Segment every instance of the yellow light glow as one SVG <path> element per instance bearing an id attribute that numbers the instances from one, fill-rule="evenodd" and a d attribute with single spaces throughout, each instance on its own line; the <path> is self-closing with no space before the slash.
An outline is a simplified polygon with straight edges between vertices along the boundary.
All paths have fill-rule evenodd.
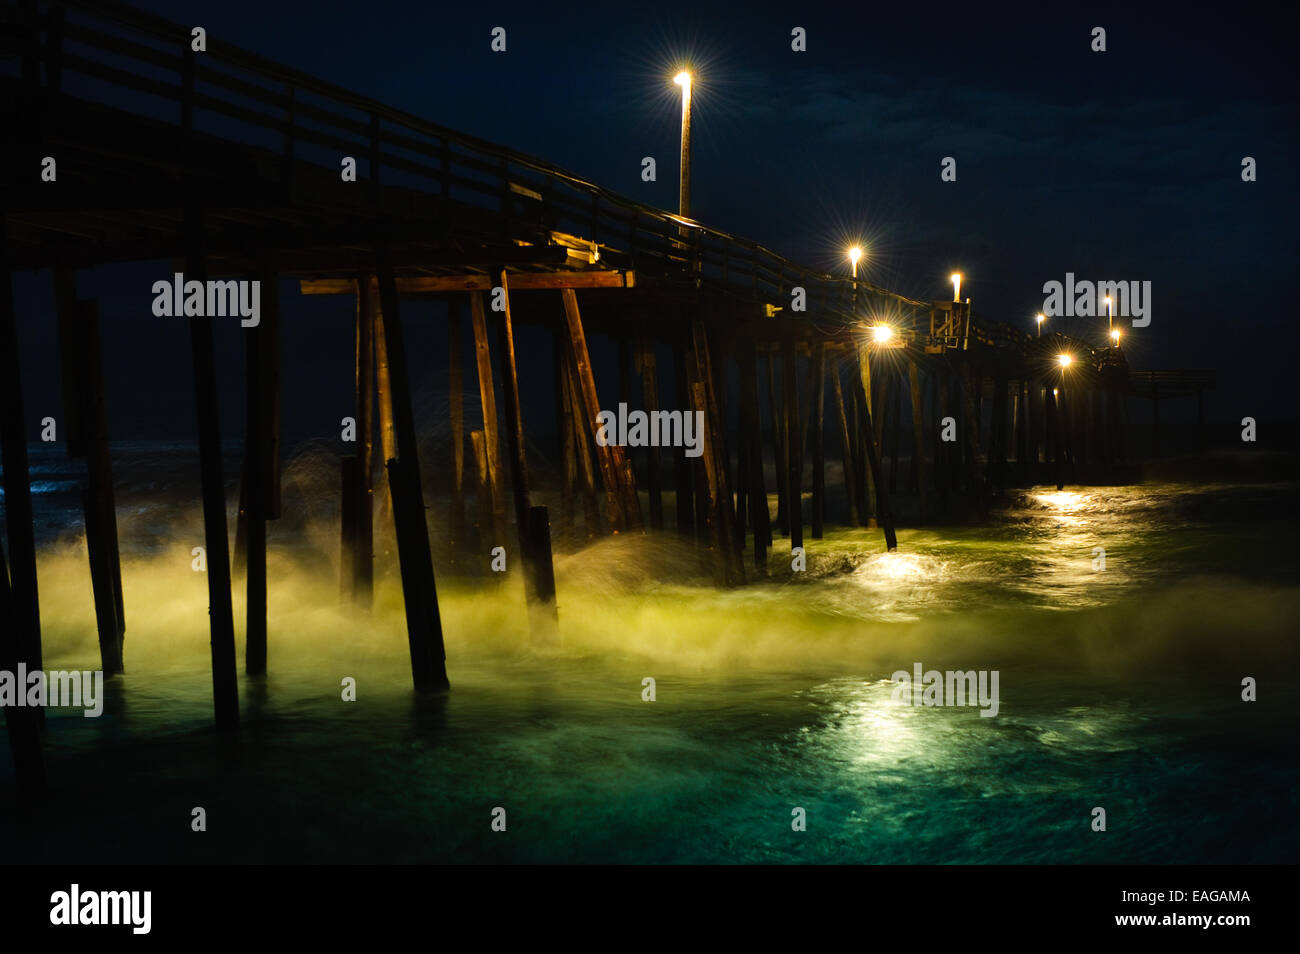
<path id="1" fill-rule="evenodd" d="M 861 258 L 863 253 L 862 249 L 858 246 L 853 246 L 848 251 L 848 257 L 855 266 Z"/>
<path id="2" fill-rule="evenodd" d="M 1105 296 L 1104 301 L 1108 306 L 1111 304 L 1111 297 L 1109 296 Z"/>
<path id="3" fill-rule="evenodd" d="M 674 83 L 684 86 L 689 86 L 692 80 L 691 75 L 688 71 L 680 71 L 674 78 Z"/>
<path id="4" fill-rule="evenodd" d="M 1072 362 L 1072 357 L 1068 354 L 1059 354 L 1057 359 L 1059 364 L 1064 368 L 1069 366 Z"/>
<path id="5" fill-rule="evenodd" d="M 890 326 L 883 324 L 874 326 L 872 330 L 873 338 L 875 342 L 882 344 L 891 340 L 893 336 L 893 330 Z"/>
<path id="6" fill-rule="evenodd" d="M 1114 342 L 1118 344 L 1121 337 L 1121 333 L 1119 329 L 1113 329 L 1111 332 L 1111 337 Z"/>
<path id="7" fill-rule="evenodd" d="M 1045 320 L 1045 316 L 1040 313 L 1036 315 L 1036 321 L 1040 324 Z"/>
<path id="8" fill-rule="evenodd" d="M 954 302 L 960 302 L 960 285 L 962 278 L 961 273 L 954 273 L 950 276 L 954 287 Z"/>
<path id="9" fill-rule="evenodd" d="M 1053 388 L 1052 393 L 1054 397 L 1058 396 L 1059 394 L 1059 389 L 1055 388 Z"/>

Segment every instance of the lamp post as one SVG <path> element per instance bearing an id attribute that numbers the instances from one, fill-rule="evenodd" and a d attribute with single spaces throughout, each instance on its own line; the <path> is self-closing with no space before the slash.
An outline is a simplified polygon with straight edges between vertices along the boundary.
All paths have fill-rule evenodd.
<path id="1" fill-rule="evenodd" d="M 1041 330 L 1042 324 L 1045 319 L 1045 315 L 1041 313 L 1036 315 L 1037 331 L 1037 336 L 1041 338 Z"/>
<path id="2" fill-rule="evenodd" d="M 685 218 L 690 216 L 690 157 L 692 76 L 688 71 L 683 70 L 675 76 L 674 82 L 682 87 L 682 110 L 680 152 L 679 200 L 679 215 Z"/>
<path id="3" fill-rule="evenodd" d="M 954 287 L 954 296 L 953 301 L 956 303 L 960 302 L 960 285 L 962 277 L 961 273 L 954 273 L 950 276 Z"/>
<path id="4" fill-rule="evenodd" d="M 848 251 L 848 257 L 851 263 L 852 273 L 852 277 L 856 280 L 858 276 L 858 263 L 863 253 L 861 247 L 857 246 L 853 246 Z"/>

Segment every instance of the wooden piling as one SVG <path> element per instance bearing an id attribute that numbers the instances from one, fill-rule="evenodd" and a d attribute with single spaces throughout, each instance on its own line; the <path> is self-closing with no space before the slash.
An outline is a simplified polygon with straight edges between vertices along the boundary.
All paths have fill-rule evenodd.
<path id="1" fill-rule="evenodd" d="M 789 483 L 790 465 L 787 453 L 788 445 L 786 438 L 788 430 L 788 420 L 784 401 L 779 397 L 775 382 L 776 355 L 774 351 L 769 353 L 766 364 L 767 372 L 767 386 L 775 466 L 778 502 L 777 509 L 777 525 L 779 532 L 790 536 L 789 503 Z"/>
<path id="2" fill-rule="evenodd" d="M 803 524 L 801 483 L 802 465 L 799 433 L 799 407 L 797 383 L 797 356 L 792 335 L 787 334 L 782 343 L 784 366 L 783 378 L 785 395 L 785 405 L 783 418 L 784 444 L 787 450 L 787 463 L 788 469 L 787 484 L 789 529 L 791 550 L 803 547 Z"/>
<path id="3" fill-rule="evenodd" d="M 97 308 L 93 302 L 77 301 L 74 276 L 70 269 L 57 269 L 56 274 L 56 295 L 64 401 L 64 436 L 70 456 L 87 458 L 87 482 L 82 494 L 86 536 L 102 668 L 109 675 L 123 672 L 123 639 L 125 627 L 103 373 L 101 344 Z"/>
<path id="4" fill-rule="evenodd" d="M 277 348 L 279 313 L 278 274 L 268 256 L 263 256 L 259 273 L 261 296 L 258 325 L 240 330 L 245 337 L 246 380 L 245 473 L 247 487 L 245 518 L 247 539 L 245 584 L 246 588 L 245 667 L 249 676 L 266 673 L 268 633 L 267 628 L 268 592 L 266 553 L 267 521 L 278 495 L 278 381 Z M 370 526 L 359 511 L 363 505 L 369 509 L 369 496 L 363 497 L 356 486 L 354 544 L 353 595 L 357 586 L 356 575 L 361 572 L 355 548 L 366 547 L 365 574 L 369 578 L 369 543 L 360 539 Z M 358 484 L 363 478 L 358 471 L 354 476 Z M 364 604 L 369 605 L 368 584 Z"/>
<path id="5" fill-rule="evenodd" d="M 513 498 L 523 574 L 526 603 L 538 600 L 538 569 L 534 560 L 530 536 L 531 506 L 524 435 L 509 295 L 507 271 L 503 268 L 496 272 L 502 292 L 503 307 L 500 326 L 500 346 L 507 442 L 509 448 Z M 547 533 L 549 539 L 549 522 Z"/>
<path id="6" fill-rule="evenodd" d="M 42 709 L 23 706 L 3 706 L 3 710 L 15 771 L 17 809 L 22 817 L 30 817 L 31 810 L 46 798 L 48 791 L 41 727 L 38 717 Z M 19 626 L 19 608 L 12 592 L 9 572 L 4 553 L 4 547 L 0 545 L 0 670 L 16 673 L 19 660 L 21 633 Z"/>
<path id="7" fill-rule="evenodd" d="M 722 413 L 719 395 L 721 388 L 718 382 L 708 334 L 703 321 L 697 318 L 692 323 L 695 362 L 701 388 L 702 402 L 697 400 L 696 409 L 704 411 L 705 437 L 704 459 L 707 473 L 711 459 L 713 473 L 708 475 L 711 507 L 710 519 L 718 526 L 717 544 L 722 562 L 725 582 L 730 586 L 744 582 L 743 566 L 735 540 L 737 533 L 743 538 L 743 528 L 737 529 L 733 501 L 728 481 L 728 455 L 725 437 L 725 421 Z"/>
<path id="8" fill-rule="evenodd" d="M 891 551 L 897 548 L 897 543 L 891 501 L 881 468 L 879 453 L 874 437 L 874 429 L 872 425 L 872 412 L 869 404 L 863 404 L 862 439 L 870 475 L 875 491 L 876 517 L 884 533 L 887 549 Z M 860 371 L 865 391 L 869 393 L 870 378 L 868 371 Z M 862 366 L 867 365 L 867 350 L 862 346 L 859 350 L 859 359 Z"/>
<path id="9" fill-rule="evenodd" d="M 430 551 L 410 390 L 396 283 L 386 251 L 379 254 L 379 279 L 398 456 L 387 463 L 392 492 L 414 685 L 420 691 L 448 689 L 442 627 Z"/>
<path id="10" fill-rule="evenodd" d="M 824 530 L 825 469 L 824 446 L 825 376 L 826 371 L 825 342 L 819 338 L 813 345 L 810 373 L 811 383 L 814 389 L 812 404 L 812 506 L 811 522 L 813 539 L 822 539 Z"/>
<path id="11" fill-rule="evenodd" d="M 840 438 L 843 474 L 848 505 L 850 526 L 857 527 L 862 525 L 859 507 L 860 495 L 856 479 L 856 470 L 849 421 L 846 411 L 839 368 L 834 366 L 831 370 L 832 383 L 840 427 Z"/>
<path id="12" fill-rule="evenodd" d="M 238 729 L 240 716 L 238 702 L 229 553 L 227 530 L 212 322 L 208 317 L 189 317 L 189 321 L 198 429 L 209 605 L 215 721 L 220 730 Z M 186 257 L 185 272 L 187 280 L 207 282 L 206 258 L 199 243 L 203 232 L 201 214 L 190 209 L 186 217 L 190 246 Z"/>
<path id="13" fill-rule="evenodd" d="M 448 524 L 451 534 L 449 553 L 450 564 L 459 565 L 460 550 L 467 545 L 464 482 L 465 461 L 464 404 L 459 308 L 458 301 L 448 303 L 448 345 L 449 401 L 451 489 Z"/>
<path id="14" fill-rule="evenodd" d="M 741 424 L 746 436 L 746 463 L 749 469 L 747 485 L 750 497 L 749 512 L 753 530 L 755 570 L 766 572 L 767 566 L 767 552 L 771 545 L 771 530 L 762 454 L 761 418 L 757 382 L 757 351 L 751 340 L 743 345 L 738 355 L 741 395 Z"/>
<path id="15" fill-rule="evenodd" d="M 641 525 L 640 508 L 634 485 L 629 482 L 630 471 L 626 466 L 622 447 L 614 444 L 601 445 L 596 436 L 599 429 L 598 417 L 601 410 L 575 292 L 572 288 L 562 288 L 561 292 L 564 306 L 569 342 L 579 385 L 578 394 L 593 441 L 597 443 L 596 454 L 606 492 L 608 512 L 611 525 L 614 529 L 639 529 Z"/>
<path id="16" fill-rule="evenodd" d="M 921 524 L 927 523 L 929 518 L 929 502 L 930 490 L 926 462 L 926 453 L 924 437 L 924 404 L 920 381 L 917 355 L 909 348 L 908 355 L 908 369 L 912 430 L 912 468 L 915 475 L 915 488 L 918 494 L 919 520 Z"/>
<path id="17" fill-rule="evenodd" d="M 693 497 L 694 491 L 692 463 L 679 448 L 673 452 L 675 495 L 676 529 L 679 536 L 685 541 L 695 540 L 695 513 Z M 673 342 L 674 372 L 674 387 L 677 405 L 685 414 L 690 405 L 690 395 L 685 356 L 685 347 L 679 336 L 675 336 Z"/>
<path id="18" fill-rule="evenodd" d="M 532 506 L 529 513 L 529 537 L 536 569 L 535 579 L 536 583 L 535 599 L 530 607 L 530 628 L 534 638 L 548 641 L 555 637 L 558 623 L 558 613 L 548 508 L 544 506 Z"/>
<path id="19" fill-rule="evenodd" d="M 397 455 L 391 386 L 387 353 L 387 340 L 381 299 L 376 278 L 371 275 L 372 301 L 376 302 L 374 313 L 374 345 L 376 356 L 377 407 L 379 419 L 379 430 L 381 451 L 385 467 L 385 489 L 384 503 L 389 516 L 392 512 L 392 502 L 391 489 L 388 485 L 386 462 Z"/>
<path id="20" fill-rule="evenodd" d="M 659 409 L 656 355 L 653 340 L 643 337 L 638 340 L 636 359 L 641 379 L 644 410 L 650 420 L 654 420 L 653 416 Z M 659 446 L 653 445 L 647 449 L 647 488 L 649 497 L 650 523 L 652 529 L 661 531 L 664 527 L 662 495 L 661 452 Z"/>
<path id="21" fill-rule="evenodd" d="M 470 433 L 472 454 L 474 459 L 476 527 L 481 568 L 487 573 L 490 562 L 490 551 L 495 544 L 490 542 L 492 520 L 491 511 L 491 495 L 484 435 L 482 430 L 475 430 Z"/>
<path id="22" fill-rule="evenodd" d="M 9 551 L 11 615 L 14 636 L 13 661 L 25 663 L 30 671 L 43 668 L 34 527 L 15 309 L 8 258 L 3 210 L 0 210 L 0 425 L 5 513 Z M 43 725 L 43 710 L 37 709 L 33 715 L 37 723 Z"/>
<path id="23" fill-rule="evenodd" d="M 482 292 L 471 292 L 470 296 L 472 325 L 475 342 L 476 363 L 483 423 L 484 441 L 492 508 L 491 513 L 492 546 L 507 546 L 507 536 L 503 484 L 504 477 L 499 442 L 496 404 L 485 309 Z"/>
<path id="24" fill-rule="evenodd" d="M 880 509 L 878 498 L 879 478 L 873 467 L 879 467 L 879 461 L 874 466 L 871 461 L 875 453 L 874 448 L 868 449 L 874 430 L 870 423 L 874 412 L 872 393 L 872 375 L 869 345 L 865 339 L 856 341 L 860 387 L 854 389 L 858 413 L 865 426 L 860 427 L 856 433 L 858 444 L 859 485 L 863 494 L 862 505 L 863 515 L 869 528 L 877 528 Z"/>
<path id="25" fill-rule="evenodd" d="M 355 582 L 358 514 L 359 498 L 357 487 L 359 480 L 358 455 L 341 455 L 340 463 L 340 601 L 352 603 L 355 592 Z"/>
<path id="26" fill-rule="evenodd" d="M 367 276 L 363 275 L 357 281 L 357 302 L 355 346 L 356 364 L 354 378 L 357 464 L 355 494 L 356 531 L 354 542 L 352 599 L 358 606 L 369 608 L 373 601 L 373 472 L 375 372 L 374 350 L 376 297 Z"/>

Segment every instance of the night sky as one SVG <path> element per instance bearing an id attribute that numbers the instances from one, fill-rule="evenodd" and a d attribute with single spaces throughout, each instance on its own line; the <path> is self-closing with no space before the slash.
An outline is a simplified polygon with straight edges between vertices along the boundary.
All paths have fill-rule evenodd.
<path id="1" fill-rule="evenodd" d="M 760 242 L 799 263 L 844 272 L 844 247 L 856 238 L 868 246 L 865 277 L 914 298 L 950 295 L 949 273 L 959 269 L 978 315 L 1032 329 L 1044 282 L 1065 277 L 1152 281 L 1153 322 L 1124 341 L 1136 368 L 1216 368 L 1221 378 L 1208 412 L 1226 421 L 1249 414 L 1263 423 L 1296 416 L 1290 369 L 1299 342 L 1289 300 L 1296 282 L 1296 78 L 1288 31 L 1261 8 L 1233 7 L 1231 18 L 1178 6 L 1152 12 L 1096 5 L 1058 11 L 1045 4 L 1022 16 L 972 4 L 949 10 L 930 4 L 855 4 L 840 10 L 797 2 L 701 9 L 694 5 L 431 4 L 140 0 L 138 6 L 436 122 L 544 158 L 615 191 L 662 208 L 675 210 L 679 101 L 670 76 L 683 64 L 696 70 L 693 214 L 708 225 Z M 193 395 L 184 323 L 162 327 L 150 313 L 149 283 L 168 274 L 163 263 L 146 263 L 82 273 L 80 294 L 101 297 L 114 438 L 193 437 Z M 331 423 L 314 419 L 323 394 L 345 408 L 350 399 L 352 302 L 285 295 L 285 387 L 316 396 L 285 401 L 286 438 L 328 433 Z M 18 276 L 28 418 L 60 406 L 49 275 Z M 238 437 L 242 342 L 233 323 L 218 335 L 225 437 Z M 1060 319 L 1056 329 L 1100 339 L 1103 320 Z M 508 30 L 505 55 L 488 49 L 494 26 Z M 658 182 L 640 180 L 643 156 L 658 159 Z M 943 156 L 957 158 L 957 182 L 939 180 Z M 791 52 L 790 30 L 807 29 L 808 51 Z M 1089 49 L 1094 26 L 1107 28 L 1107 52 Z M 1258 160 L 1258 182 L 1241 181 L 1244 156 Z M 415 372 L 444 381 L 445 360 Z"/>

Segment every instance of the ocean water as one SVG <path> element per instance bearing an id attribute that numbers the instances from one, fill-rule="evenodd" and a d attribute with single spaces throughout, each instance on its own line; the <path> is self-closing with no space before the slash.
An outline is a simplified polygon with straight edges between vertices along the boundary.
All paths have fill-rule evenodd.
<path id="1" fill-rule="evenodd" d="M 243 599 L 235 597 L 243 725 L 236 738 L 213 731 L 205 575 L 191 570 L 191 547 L 203 544 L 193 450 L 177 445 L 114 445 L 127 624 L 125 677 L 111 681 L 103 717 L 51 709 L 45 738 L 54 799 L 27 821 L 10 814 L 11 760 L 0 756 L 0 844 L 8 862 L 60 862 L 1199 863 L 1300 861 L 1295 754 L 1300 563 L 1295 483 L 1261 479 L 1098 488 L 1034 488 L 1018 494 L 985 526 L 901 530 L 898 552 L 886 554 L 878 531 L 838 529 L 807 545 L 808 571 L 788 571 L 788 542 L 777 538 L 770 578 L 728 591 L 711 586 L 696 554 L 667 537 L 621 535 L 556 553 L 560 642 L 533 643 L 517 575 L 498 582 L 449 573 L 437 499 L 429 507 L 452 692 L 426 699 L 412 693 L 400 588 L 380 514 L 375 608 L 363 613 L 338 602 L 336 464 L 325 448 L 303 447 L 285 467 L 285 518 L 269 525 L 269 675 L 252 680 L 242 674 Z M 33 462 L 46 668 L 98 668 L 87 559 L 74 497 L 79 476 L 62 457 L 36 450 Z M 998 671 L 999 709 L 897 705 L 891 674 L 923 669 Z M 1242 702 L 1242 678 L 1258 680 L 1258 702 Z M 205 808 L 207 832 L 191 831 L 193 808 Z M 344 677 L 357 680 L 356 702 L 341 700 Z M 1092 831 L 1094 808 L 1105 808 L 1107 831 Z M 806 831 L 791 830 L 795 808 L 804 810 Z M 655 679 L 655 701 L 643 701 L 644 679 Z M 494 809 L 504 809 L 505 831 L 493 830 Z"/>

